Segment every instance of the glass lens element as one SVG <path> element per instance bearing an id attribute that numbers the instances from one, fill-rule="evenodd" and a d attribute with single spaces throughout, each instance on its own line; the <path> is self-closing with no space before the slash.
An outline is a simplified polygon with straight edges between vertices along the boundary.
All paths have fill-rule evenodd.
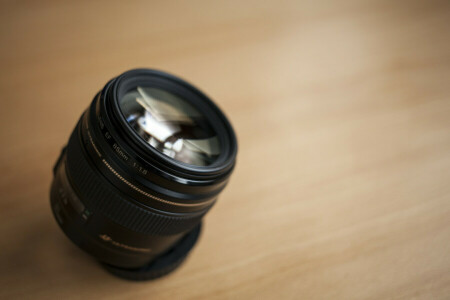
<path id="1" fill-rule="evenodd" d="M 206 118 L 194 107 L 186 101 L 173 94 L 158 88 L 137 86 L 139 87 L 127 92 L 119 101 L 119 105 L 125 118 L 130 125 L 143 140 L 162 153 L 176 160 L 189 164 L 201 166 L 206 166 L 212 163 L 220 154 L 220 145 L 217 135 Z"/>

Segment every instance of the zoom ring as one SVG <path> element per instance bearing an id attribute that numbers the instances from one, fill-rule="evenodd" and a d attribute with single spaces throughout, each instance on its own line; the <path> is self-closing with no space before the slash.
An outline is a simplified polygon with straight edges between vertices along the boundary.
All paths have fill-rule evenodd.
<path id="1" fill-rule="evenodd" d="M 101 213 L 117 223 L 131 230 L 146 234 L 157 235 L 172 235 L 188 231 L 198 224 L 201 219 L 209 209 L 209 207 L 199 213 L 193 214 L 183 217 L 176 217 L 157 214 L 142 208 L 123 198 L 119 193 L 105 178 L 101 178 L 101 174 L 95 171 L 95 167 L 88 162 L 80 141 L 78 134 L 79 125 L 71 135 L 67 149 L 67 171 L 70 180 L 85 205 L 94 212 Z"/>

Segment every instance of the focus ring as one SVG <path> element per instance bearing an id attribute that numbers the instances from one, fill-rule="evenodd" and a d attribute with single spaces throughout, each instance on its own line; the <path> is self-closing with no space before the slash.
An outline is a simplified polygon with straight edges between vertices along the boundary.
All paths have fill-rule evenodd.
<path id="1" fill-rule="evenodd" d="M 155 213 L 140 207 L 125 199 L 118 193 L 120 192 L 111 187 L 109 182 L 101 178 L 101 174 L 95 170 L 93 164 L 89 164 L 84 150 L 78 135 L 79 125 L 71 135 L 67 149 L 67 172 L 83 203 L 94 212 L 98 212 L 103 214 L 119 224 L 131 230 L 147 234 L 158 235 L 172 235 L 188 231 L 198 224 L 202 217 L 208 210 L 208 208 L 199 213 L 193 214 L 183 217 L 168 216 Z"/>

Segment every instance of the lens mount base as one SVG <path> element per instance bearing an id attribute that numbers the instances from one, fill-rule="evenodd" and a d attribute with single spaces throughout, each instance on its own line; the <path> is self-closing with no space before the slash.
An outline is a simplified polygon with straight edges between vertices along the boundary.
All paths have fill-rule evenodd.
<path id="1" fill-rule="evenodd" d="M 130 269 L 117 267 L 107 264 L 102 263 L 103 267 L 110 273 L 121 278 L 133 281 L 141 281 L 157 279 L 170 273 L 180 266 L 196 243 L 201 231 L 201 222 L 167 252 L 147 265 L 143 266 L 144 267 Z"/>

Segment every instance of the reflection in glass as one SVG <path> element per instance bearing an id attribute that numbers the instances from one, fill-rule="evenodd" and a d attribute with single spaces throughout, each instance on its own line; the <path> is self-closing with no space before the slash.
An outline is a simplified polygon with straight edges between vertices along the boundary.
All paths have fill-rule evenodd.
<path id="1" fill-rule="evenodd" d="M 220 145 L 216 134 L 207 120 L 197 109 L 185 101 L 173 94 L 157 88 L 137 86 L 139 87 L 128 92 L 119 101 L 120 107 L 127 121 L 138 134 L 142 138 L 154 148 L 168 156 L 182 162 L 194 165 L 203 166 L 209 165 L 217 158 L 220 153 Z"/>

